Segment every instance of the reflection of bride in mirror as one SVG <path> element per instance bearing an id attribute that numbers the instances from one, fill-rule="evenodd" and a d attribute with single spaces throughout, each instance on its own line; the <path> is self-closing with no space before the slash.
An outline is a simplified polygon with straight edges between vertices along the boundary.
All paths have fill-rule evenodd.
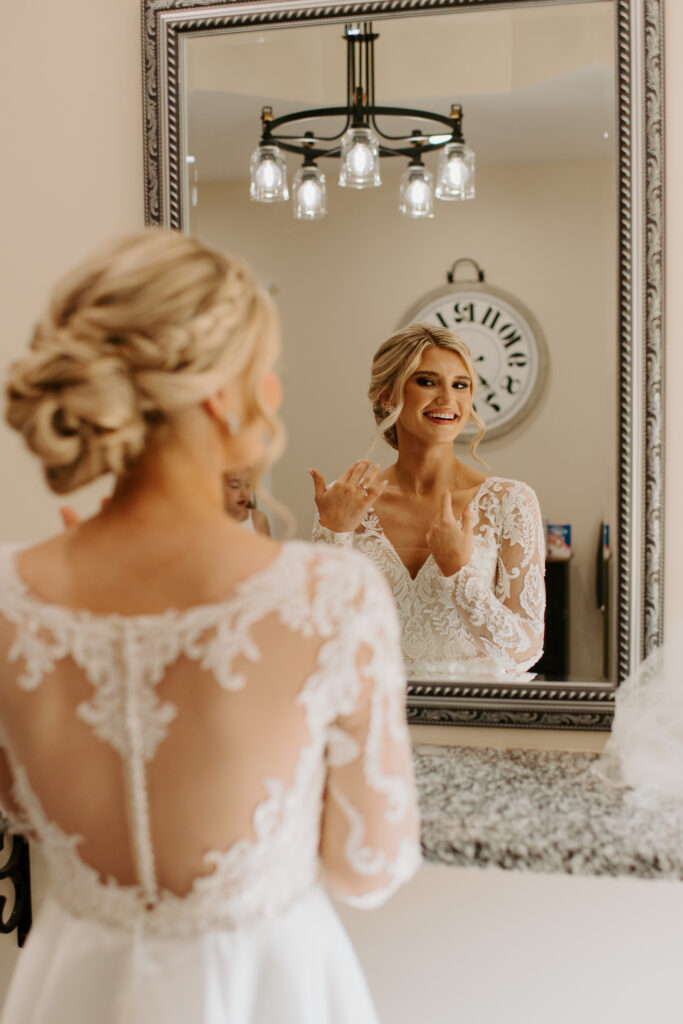
<path id="1" fill-rule="evenodd" d="M 455 457 L 453 443 L 470 419 L 479 428 L 470 450 L 473 456 L 486 428 L 472 406 L 477 378 L 471 355 L 464 341 L 448 330 L 416 323 L 400 331 L 379 347 L 373 361 L 369 396 L 380 433 L 399 454 L 394 464 L 384 471 L 365 460 L 353 464 L 331 487 L 313 470 L 317 511 L 313 539 L 357 548 L 378 564 L 390 583 L 401 617 L 404 655 L 412 674 L 438 665 L 455 674 L 521 674 L 535 664 L 542 654 L 544 619 L 544 533 L 536 494 L 524 482 L 485 475 Z"/>

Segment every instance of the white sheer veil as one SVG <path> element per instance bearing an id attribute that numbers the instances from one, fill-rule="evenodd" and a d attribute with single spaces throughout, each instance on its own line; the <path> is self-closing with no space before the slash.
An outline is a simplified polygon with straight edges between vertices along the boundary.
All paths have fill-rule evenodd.
<path id="1" fill-rule="evenodd" d="M 683 636 L 668 642 L 651 653 L 640 666 L 617 690 L 614 722 L 611 734 L 596 767 L 601 775 L 617 785 L 632 787 L 630 798 L 641 804 L 665 803 L 683 808 Z"/>

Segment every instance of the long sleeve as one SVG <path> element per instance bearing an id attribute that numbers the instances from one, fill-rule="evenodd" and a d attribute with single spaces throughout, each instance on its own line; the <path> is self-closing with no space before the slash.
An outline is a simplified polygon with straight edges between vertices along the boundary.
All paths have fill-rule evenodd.
<path id="1" fill-rule="evenodd" d="M 324 542 L 338 547 L 349 548 L 353 547 L 354 535 L 354 531 L 342 532 L 335 532 L 323 526 L 320 522 L 318 508 L 316 507 L 314 513 L 314 520 L 312 532 L 312 538 L 313 542 Z"/>
<path id="2" fill-rule="evenodd" d="M 544 569 L 545 546 L 542 520 L 536 494 L 526 485 L 512 481 L 501 495 L 497 528 L 499 545 L 494 592 L 476 567 L 469 563 L 451 577 L 445 578 L 444 585 L 450 588 L 453 599 L 472 636 L 483 654 L 508 671 L 521 672 L 532 666 L 543 654 L 545 596 Z"/>
<path id="3" fill-rule="evenodd" d="M 352 678 L 348 683 L 339 712 L 329 730 L 327 750 L 328 768 L 320 852 L 332 890 L 339 899 L 360 907 L 377 906 L 414 873 L 420 863 L 419 824 L 410 742 L 407 728 L 405 678 L 400 649 L 398 623 L 390 592 L 378 572 L 368 562 L 362 562 L 362 591 L 347 625 Z"/>

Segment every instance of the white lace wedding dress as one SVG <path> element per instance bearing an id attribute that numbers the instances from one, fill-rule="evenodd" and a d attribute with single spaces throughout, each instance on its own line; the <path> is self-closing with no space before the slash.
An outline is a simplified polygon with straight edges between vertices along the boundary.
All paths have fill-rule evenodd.
<path id="1" fill-rule="evenodd" d="M 403 652 L 409 677 L 447 672 L 455 677 L 497 677 L 512 673 L 518 677 L 537 662 L 543 652 L 545 598 L 544 575 L 545 539 L 540 511 L 535 492 L 524 483 L 492 476 L 484 481 L 472 501 L 474 532 L 473 552 L 469 563 L 452 576 L 445 577 L 430 554 L 413 579 L 385 533 L 373 508 L 369 510 L 356 532 L 335 533 L 321 526 L 316 510 L 313 539 L 344 547 L 353 547 L 370 558 L 389 582 L 400 616 Z"/>
<path id="2" fill-rule="evenodd" d="M 20 579 L 14 546 L 0 545 L 0 721 L 3 727 L 0 790 L 5 811 L 14 827 L 42 846 L 49 868 L 48 894 L 21 954 L 1 1019 L 3 1024 L 363 1024 L 376 1021 L 360 967 L 320 882 L 321 867 L 335 895 L 360 907 L 375 907 L 413 873 L 419 863 L 417 819 L 397 623 L 385 583 L 364 558 L 295 541 L 284 545 L 272 564 L 240 584 L 223 602 L 155 615 L 117 616 L 78 611 L 43 601 Z"/>

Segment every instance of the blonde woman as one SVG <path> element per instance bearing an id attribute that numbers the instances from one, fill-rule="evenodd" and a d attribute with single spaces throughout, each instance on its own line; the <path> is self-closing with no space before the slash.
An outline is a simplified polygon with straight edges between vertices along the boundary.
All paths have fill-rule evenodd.
<path id="1" fill-rule="evenodd" d="M 362 551 L 381 569 L 391 586 L 401 619 L 403 652 L 410 672 L 449 669 L 462 675 L 523 674 L 542 654 L 544 622 L 544 533 L 536 495 L 526 484 L 482 473 L 455 457 L 453 443 L 470 420 L 478 429 L 472 447 L 473 454 L 486 429 L 472 406 L 478 378 L 466 342 L 447 330 L 418 323 L 400 331 L 379 347 L 373 361 L 369 396 L 380 433 L 398 453 L 397 461 L 384 471 L 364 459 L 354 464 L 329 488 L 319 473 L 312 469 L 317 510 L 313 539 Z"/>
<path id="2" fill-rule="evenodd" d="M 397 623 L 385 582 L 372 566 L 356 555 L 297 542 L 282 544 L 244 529 L 224 512 L 222 477 L 236 467 L 264 463 L 278 450 L 280 386 L 273 369 L 279 342 L 274 309 L 242 264 L 180 234 L 150 231 L 125 239 L 92 258 L 59 287 L 35 332 L 31 353 L 14 367 L 7 386 L 7 417 L 42 463 L 49 487 L 63 495 L 105 473 L 115 476 L 114 494 L 100 513 L 35 546 L 0 544 L 0 740 L 0 798 L 10 821 L 44 850 L 49 891 L 22 952 L 1 1019 L 4 1024 L 285 1024 L 374 1024 L 376 1019 L 360 969 L 320 882 L 321 870 L 337 896 L 363 908 L 377 905 L 419 865 L 417 815 L 406 725 Z"/>

